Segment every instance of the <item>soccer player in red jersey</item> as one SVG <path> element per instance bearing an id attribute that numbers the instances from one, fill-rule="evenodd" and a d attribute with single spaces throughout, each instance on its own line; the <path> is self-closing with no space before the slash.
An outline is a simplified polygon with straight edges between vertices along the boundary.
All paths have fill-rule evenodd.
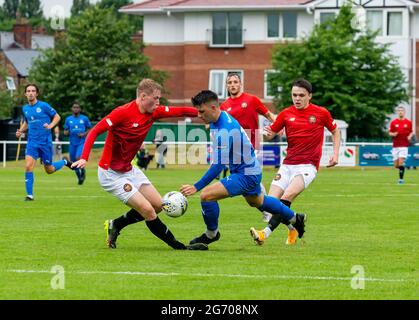
<path id="1" fill-rule="evenodd" d="M 227 76 L 226 84 L 229 95 L 229 98 L 224 101 L 220 106 L 220 109 L 227 112 L 235 118 L 243 129 L 248 133 L 250 132 L 250 140 L 255 150 L 259 150 L 259 138 L 257 135 L 257 131 L 259 128 L 259 123 L 258 116 L 259 114 L 265 117 L 271 122 L 275 121 L 275 117 L 273 113 L 268 110 L 263 104 L 258 97 L 255 96 L 242 91 L 242 82 L 239 74 L 235 73 L 232 73 Z"/>
<path id="2" fill-rule="evenodd" d="M 408 147 L 413 136 L 412 122 L 405 118 L 405 110 L 403 106 L 398 106 L 396 110 L 398 117 L 391 122 L 389 130 L 389 135 L 393 137 L 393 144 L 392 153 L 394 165 L 399 171 L 399 184 L 403 184 L 404 180 L 404 173 L 405 171 L 404 162 L 407 157 L 408 153 Z"/>
<path id="3" fill-rule="evenodd" d="M 280 112 L 273 124 L 264 128 L 266 136 L 271 139 L 284 128 L 285 129 L 288 145 L 287 154 L 276 176 L 273 180 L 269 192 L 269 196 L 273 196 L 278 198 L 286 205 L 290 207 L 295 198 L 309 186 L 316 176 L 319 166 L 322 153 L 325 126 L 332 133 L 333 145 L 333 154 L 327 167 L 334 167 L 338 162 L 340 143 L 340 132 L 327 109 L 315 105 L 310 102 L 312 95 L 312 86 L 306 79 L 297 79 L 292 86 L 292 99 L 294 104 Z M 257 244 L 263 244 L 264 241 L 278 225 L 282 222 L 288 226 L 288 236 L 286 244 L 296 244 L 297 238 L 302 236 L 286 221 L 281 221 L 276 216 L 272 216 L 266 228 L 259 231 L 251 227 L 251 233 Z"/>
<path id="4" fill-rule="evenodd" d="M 87 136 L 80 160 L 73 163 L 72 167 L 81 168 L 85 167 L 93 144 L 98 135 L 108 131 L 103 153 L 98 166 L 98 175 L 99 181 L 104 190 L 111 193 L 131 208 L 128 212 L 116 219 L 105 221 L 105 229 L 107 233 L 107 245 L 111 248 L 116 248 L 116 241 L 120 231 L 126 226 L 144 220 L 151 232 L 174 249 L 193 249 L 206 250 L 206 246 L 201 244 L 189 246 L 177 241 L 166 225 L 158 218 L 157 214 L 162 208 L 162 199 L 160 195 L 142 171 L 132 166 L 131 162 L 140 148 L 150 128 L 155 120 L 160 118 L 186 116 L 197 117 L 197 109 L 190 107 L 171 107 L 159 106 L 162 88 L 159 84 L 150 79 L 142 79 L 137 88 L 137 99 L 130 102 L 113 110 L 110 114 L 106 116 L 91 130 Z"/>
<path id="5" fill-rule="evenodd" d="M 247 134 L 256 152 L 257 157 L 260 153 L 259 117 L 257 115 L 262 115 L 271 122 L 275 121 L 275 115 L 266 108 L 259 98 L 243 91 L 243 87 L 239 73 L 231 73 L 227 76 L 226 85 L 229 96 L 220 106 L 220 109 L 227 112 L 236 119 Z M 264 221 L 268 222 L 271 214 L 263 213 Z M 263 183 L 261 183 L 262 191 L 266 193 Z M 228 167 L 226 167 L 224 173 L 224 178 Z"/>

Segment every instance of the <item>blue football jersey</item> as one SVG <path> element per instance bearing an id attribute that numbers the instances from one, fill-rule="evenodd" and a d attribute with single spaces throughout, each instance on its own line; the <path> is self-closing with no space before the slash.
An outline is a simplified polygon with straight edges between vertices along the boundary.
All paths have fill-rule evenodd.
<path id="1" fill-rule="evenodd" d="M 262 173 L 261 167 L 256 157 L 254 148 L 244 130 L 234 118 L 226 112 L 222 111 L 220 116 L 216 123 L 210 123 L 211 133 L 213 137 L 213 143 L 212 164 L 219 164 L 228 165 L 231 173 L 242 173 L 248 175 L 257 175 Z"/>
<path id="2" fill-rule="evenodd" d="M 78 135 L 81 133 L 85 133 L 88 129 L 92 127 L 90 120 L 84 115 L 81 115 L 81 114 L 76 117 L 73 115 L 67 117 L 65 121 L 64 128 L 64 129 L 69 131 L 70 144 L 78 145 L 79 144 L 84 143 L 85 139 L 85 136 L 81 137 Z"/>
<path id="3" fill-rule="evenodd" d="M 50 124 L 53 118 L 57 113 L 48 103 L 39 100 L 33 105 L 28 104 L 23 107 L 23 114 L 26 121 L 28 125 L 28 131 L 27 135 L 28 139 L 28 143 L 42 144 L 52 142 L 51 129 L 47 129 L 43 126 L 46 124 Z"/>

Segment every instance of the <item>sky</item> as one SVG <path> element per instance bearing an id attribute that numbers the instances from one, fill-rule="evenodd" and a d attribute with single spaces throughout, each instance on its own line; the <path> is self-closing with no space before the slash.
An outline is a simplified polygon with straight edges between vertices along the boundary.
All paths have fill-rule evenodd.
<path id="1" fill-rule="evenodd" d="M 70 16 L 70 12 L 73 1 L 74 0 L 41 0 L 41 4 L 43 8 L 44 14 L 47 18 L 48 17 L 54 16 L 54 12 L 57 12 L 57 6 L 59 6 L 58 9 L 61 12 L 63 12 L 65 17 L 69 17 Z M 90 3 L 95 3 L 99 1 L 100 0 L 90 0 Z M 4 0 L 0 0 L 0 5 L 3 5 Z M 132 2 L 136 3 L 140 1 L 139 0 L 135 0 Z"/>

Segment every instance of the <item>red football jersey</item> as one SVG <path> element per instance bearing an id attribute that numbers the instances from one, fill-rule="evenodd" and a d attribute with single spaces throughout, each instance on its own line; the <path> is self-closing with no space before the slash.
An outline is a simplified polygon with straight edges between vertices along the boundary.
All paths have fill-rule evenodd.
<path id="1" fill-rule="evenodd" d="M 412 122 L 406 118 L 402 120 L 395 118 L 390 124 L 389 132 L 397 132 L 398 134 L 394 137 L 393 138 L 393 147 L 407 147 L 409 146 L 409 142 L 408 137 L 412 132 Z"/>
<path id="2" fill-rule="evenodd" d="M 264 115 L 268 113 L 269 110 L 265 107 L 258 97 L 243 92 L 239 97 L 235 98 L 229 98 L 223 102 L 220 106 L 221 110 L 228 112 L 234 118 L 238 121 L 241 127 L 247 131 L 250 130 L 251 135 L 250 140 L 254 148 L 257 149 L 256 144 L 256 131 L 259 127 L 258 114 Z"/>
<path id="3" fill-rule="evenodd" d="M 313 104 L 309 104 L 305 109 L 299 110 L 294 106 L 289 107 L 280 112 L 275 122 L 270 126 L 273 131 L 278 132 L 285 127 L 285 129 L 288 145 L 286 157 L 282 163 L 286 164 L 296 165 L 301 164 L 313 164 L 318 170 L 322 153 L 322 148 L 324 137 L 324 126 L 331 132 L 337 127 L 329 111 L 322 107 L 317 106 Z"/>
<path id="4" fill-rule="evenodd" d="M 130 171 L 132 167 L 131 162 L 136 155 L 154 121 L 160 118 L 185 116 L 194 117 L 198 115 L 197 109 L 192 107 L 172 107 L 158 106 L 153 113 L 141 113 L 135 100 L 131 102 L 116 108 L 108 115 L 103 118 L 89 133 L 86 139 L 81 158 L 87 160 L 96 137 L 106 131 L 109 131 L 106 139 L 102 156 L 98 165 L 104 169 L 110 168 L 116 171 L 125 172 Z"/>

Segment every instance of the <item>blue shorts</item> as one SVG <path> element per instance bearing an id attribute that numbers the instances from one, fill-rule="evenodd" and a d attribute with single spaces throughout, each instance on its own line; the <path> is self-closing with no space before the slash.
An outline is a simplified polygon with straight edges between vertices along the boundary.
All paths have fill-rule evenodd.
<path id="1" fill-rule="evenodd" d="M 227 190 L 231 198 L 232 197 L 240 195 L 245 196 L 256 196 L 262 193 L 260 184 L 262 179 L 262 174 L 256 175 L 247 175 L 239 173 L 234 173 L 230 175 L 220 180 L 220 181 L 224 186 Z"/>
<path id="2" fill-rule="evenodd" d="M 45 144 L 38 144 L 28 143 L 26 147 L 25 156 L 30 156 L 36 160 L 39 158 L 41 158 L 43 164 L 46 165 L 52 165 L 52 145 L 51 143 Z"/>
<path id="3" fill-rule="evenodd" d="M 70 144 L 69 148 L 69 152 L 70 160 L 73 162 L 79 160 L 81 156 L 84 144 L 85 143 L 81 143 L 77 145 Z"/>

